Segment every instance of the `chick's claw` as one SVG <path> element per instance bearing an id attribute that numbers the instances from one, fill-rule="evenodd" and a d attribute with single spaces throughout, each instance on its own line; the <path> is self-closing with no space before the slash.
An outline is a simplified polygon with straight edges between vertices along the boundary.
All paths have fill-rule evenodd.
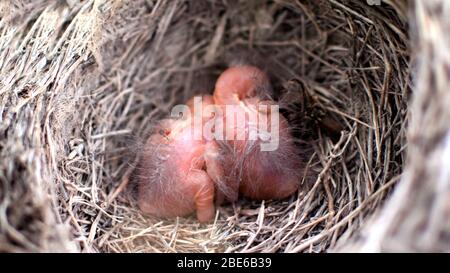
<path id="1" fill-rule="evenodd" d="M 190 185 L 191 185 L 194 192 L 194 199 L 196 208 L 197 218 L 200 222 L 207 222 L 213 219 L 215 214 L 214 196 L 215 190 L 214 182 L 212 180 L 205 171 L 199 170 L 195 170 L 190 173 L 187 180 Z"/>

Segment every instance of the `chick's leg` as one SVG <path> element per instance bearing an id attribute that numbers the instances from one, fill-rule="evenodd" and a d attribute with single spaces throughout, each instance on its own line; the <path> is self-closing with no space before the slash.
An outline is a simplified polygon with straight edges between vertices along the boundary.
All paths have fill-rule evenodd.
<path id="1" fill-rule="evenodd" d="M 215 214 L 214 195 L 215 194 L 214 183 L 205 171 L 201 170 L 191 171 L 188 175 L 188 182 L 192 185 L 192 189 L 194 194 L 194 201 L 196 208 L 197 215 L 197 219 L 201 222 L 205 222 L 209 221 L 213 219 Z"/>

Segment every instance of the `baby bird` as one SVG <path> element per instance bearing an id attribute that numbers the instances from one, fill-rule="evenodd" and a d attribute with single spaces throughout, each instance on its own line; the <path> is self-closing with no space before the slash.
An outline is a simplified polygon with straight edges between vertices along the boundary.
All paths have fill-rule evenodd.
<path id="1" fill-rule="evenodd" d="M 286 120 L 278 111 L 273 112 L 270 106 L 275 104 L 268 99 L 270 85 L 267 75 L 258 68 L 251 66 L 236 66 L 228 69 L 221 74 L 216 83 L 214 93 L 214 101 L 218 107 L 221 107 L 223 113 L 222 117 L 226 135 L 223 141 L 217 141 L 221 147 L 221 162 L 224 170 L 231 170 L 224 179 L 230 194 L 226 196 L 234 202 L 237 193 L 249 198 L 258 200 L 281 199 L 293 194 L 299 188 L 300 180 L 299 165 L 301 161 L 298 151 Z M 260 144 L 267 142 L 260 138 L 251 138 L 252 132 L 259 136 L 265 135 L 269 132 L 275 137 L 278 146 L 272 150 L 262 150 Z M 266 126 L 265 131 L 260 129 L 264 122 Z M 234 106 L 233 111 L 229 111 L 229 106 Z"/>
<path id="2" fill-rule="evenodd" d="M 183 119 L 164 119 L 159 124 L 159 130 L 148 139 L 142 152 L 140 160 L 135 172 L 138 182 L 138 205 L 143 212 L 159 217 L 165 217 L 186 216 L 196 211 L 197 219 L 201 222 L 207 222 L 214 218 L 215 212 L 214 198 L 215 194 L 215 184 L 214 179 L 220 180 L 223 175 L 220 165 L 217 159 L 218 147 L 216 141 L 207 141 L 203 138 L 198 139 L 194 138 L 194 118 L 191 116 Z M 211 96 L 203 96 L 203 106 L 212 104 L 213 100 Z M 191 100 L 188 104 L 191 109 L 195 106 Z M 210 119 L 202 116 L 202 123 Z"/>

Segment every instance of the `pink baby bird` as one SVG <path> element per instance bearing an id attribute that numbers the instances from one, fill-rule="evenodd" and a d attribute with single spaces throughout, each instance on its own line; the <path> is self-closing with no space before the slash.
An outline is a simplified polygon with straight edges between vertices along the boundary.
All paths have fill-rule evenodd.
<path id="1" fill-rule="evenodd" d="M 220 180 L 223 175 L 217 158 L 218 154 L 218 148 L 216 142 L 203 139 L 195 139 L 193 133 L 193 117 L 182 119 L 166 119 L 160 122 L 158 131 L 149 138 L 144 147 L 139 164 L 136 169 L 136 175 L 138 182 L 138 204 L 142 212 L 160 217 L 186 216 L 196 211 L 197 218 L 201 222 L 207 222 L 214 218 L 215 212 L 214 198 L 215 194 L 215 179 Z M 203 106 L 212 104 L 213 100 L 211 96 L 203 96 Z M 191 100 L 188 104 L 192 110 L 194 105 Z M 203 123 L 210 119 L 203 117 Z"/>
<path id="2" fill-rule="evenodd" d="M 266 98 L 270 89 L 269 79 L 264 72 L 254 66 L 236 66 L 229 68 L 221 74 L 216 83 L 214 93 L 214 103 L 222 108 L 225 133 L 233 135 L 232 139 L 224 137 L 225 141 L 219 141 L 221 148 L 221 163 L 224 170 L 230 170 L 224 179 L 229 189 L 228 199 L 234 201 L 238 192 L 246 197 L 259 200 L 276 199 L 282 199 L 292 194 L 298 189 L 300 182 L 299 165 L 301 161 L 298 151 L 286 120 L 279 112 L 273 112 L 271 106 L 276 104 Z M 260 139 L 250 139 L 251 130 L 261 135 L 268 131 L 274 130 L 278 138 L 278 146 L 273 150 L 262 150 L 260 144 L 265 142 Z M 232 112 L 227 111 L 227 104 L 236 106 Z M 266 130 L 259 131 L 258 125 L 263 125 L 264 121 L 266 125 Z M 244 122 L 237 121 L 239 116 L 245 116 Z M 278 124 L 278 129 L 272 121 L 272 117 Z"/>

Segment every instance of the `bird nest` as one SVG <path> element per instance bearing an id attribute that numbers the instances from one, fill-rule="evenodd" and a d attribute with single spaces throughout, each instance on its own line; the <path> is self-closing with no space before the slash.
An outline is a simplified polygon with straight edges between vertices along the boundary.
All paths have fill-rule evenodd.
<path id="1" fill-rule="evenodd" d="M 446 1 L 363 1 L 214 1 L 126 1 L 79 0 L 55 1 L 13 0 L 0 3 L 0 251 L 167 252 L 303 252 L 346 251 L 449 251 L 450 138 L 447 131 L 450 126 L 450 96 L 447 91 L 450 76 L 449 5 Z M 184 102 L 195 94 L 212 93 L 215 79 L 226 67 L 237 62 L 257 65 L 269 74 L 275 94 L 299 139 L 305 152 L 303 187 L 288 199 L 272 201 L 240 200 L 236 203 L 218 207 L 214 222 L 202 225 L 193 217 L 161 219 L 141 214 L 128 191 L 129 175 L 135 164 L 136 155 L 155 122 L 167 116 L 173 106 Z"/>

